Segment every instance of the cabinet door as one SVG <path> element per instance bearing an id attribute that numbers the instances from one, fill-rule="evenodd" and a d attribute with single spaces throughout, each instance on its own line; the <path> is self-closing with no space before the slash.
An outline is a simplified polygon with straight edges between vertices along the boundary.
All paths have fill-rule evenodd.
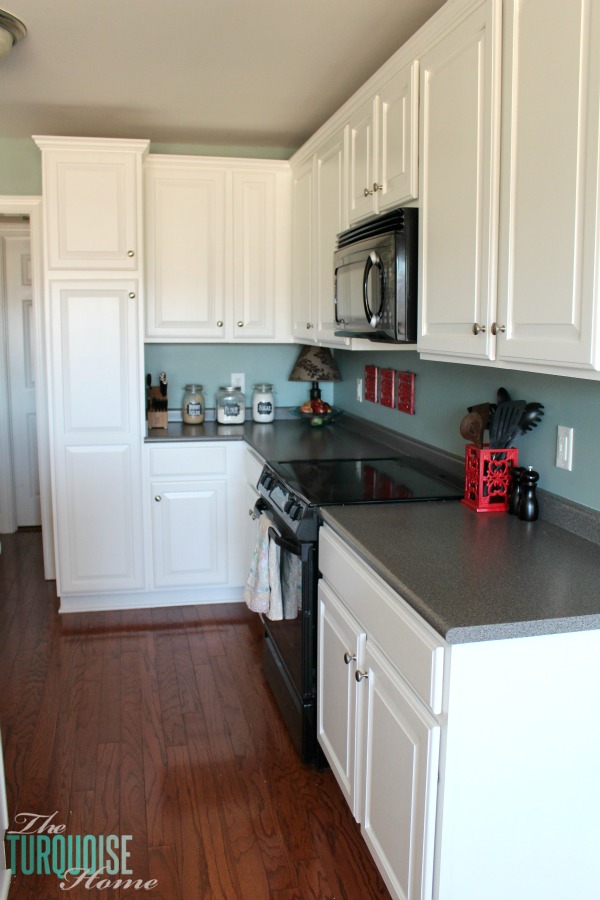
<path id="1" fill-rule="evenodd" d="M 315 220 L 314 225 L 316 270 L 315 285 L 315 315 L 317 323 L 317 338 L 331 344 L 348 345 L 348 339 L 334 337 L 334 332 L 339 326 L 335 323 L 333 258 L 337 235 L 346 228 L 345 189 L 345 129 L 342 129 L 324 143 L 316 152 L 315 177 Z"/>
<path id="2" fill-rule="evenodd" d="M 145 176 L 146 222 L 147 236 L 147 337 L 192 339 L 197 338 L 225 339 L 225 170 L 163 165 L 159 162 L 147 162 Z"/>
<path id="3" fill-rule="evenodd" d="M 56 518 L 60 593 L 71 593 L 131 589 L 143 587 L 140 398 L 138 351 L 138 302 L 136 282 L 108 282 L 101 287 L 95 282 L 56 282 L 50 284 L 50 347 L 53 424 L 53 500 Z"/>
<path id="4" fill-rule="evenodd" d="M 233 299 L 234 309 L 232 326 L 234 339 L 266 339 L 275 337 L 276 308 L 275 265 L 277 259 L 276 242 L 276 176 L 270 173 L 248 172 L 241 171 L 233 173 Z"/>
<path id="5" fill-rule="evenodd" d="M 317 671 L 318 677 L 318 739 L 339 785 L 357 821 L 360 821 L 360 790 L 359 785 L 360 769 L 356 746 L 357 702 L 358 687 L 354 677 L 358 666 L 362 666 L 366 635 L 328 586 L 321 580 L 319 584 L 318 657 Z"/>
<path id="6" fill-rule="evenodd" d="M 155 587 L 210 585 L 227 582 L 227 518 L 226 513 L 227 483 L 224 479 L 215 481 L 173 482 L 155 482 L 151 485 L 152 495 L 152 531 Z"/>
<path id="7" fill-rule="evenodd" d="M 378 92 L 379 128 L 377 162 L 375 181 L 378 186 L 376 201 L 380 212 L 416 199 L 418 195 L 418 90 L 419 66 L 416 60 L 392 77 Z"/>
<path id="8" fill-rule="evenodd" d="M 419 351 L 490 359 L 493 354 L 493 341 L 489 329 L 496 303 L 497 247 L 498 221 L 499 75 L 501 32 L 501 4 L 495 0 L 486 0 L 422 56 L 420 66 L 421 150 L 419 195 L 421 201 L 420 216 Z M 474 325 L 485 328 L 475 336 Z"/>
<path id="9" fill-rule="evenodd" d="M 363 671 L 368 688 L 363 698 L 365 706 L 362 735 L 364 759 L 364 795 L 361 831 L 379 869 L 393 897 L 403 900 L 424 900 L 433 896 L 434 836 L 439 760 L 440 728 L 438 723 L 371 641 L 367 641 Z"/>
<path id="10" fill-rule="evenodd" d="M 374 190 L 374 130 L 376 126 L 374 101 L 370 99 L 357 109 L 348 122 L 349 146 L 348 175 L 348 221 L 352 224 L 370 215 L 375 211 Z"/>
<path id="11" fill-rule="evenodd" d="M 589 366 L 594 364 L 594 303 L 597 292 L 596 258 L 599 148 L 598 112 L 599 108 L 600 62 L 597 49 L 600 44 L 600 9 L 586 0 L 531 0 L 507 5 L 508 28 L 512 38 L 507 50 L 502 152 L 507 162 L 502 194 L 501 263 L 499 282 L 498 323 L 507 330 L 498 335 L 497 357 L 506 360 Z"/>
<path id="12" fill-rule="evenodd" d="M 312 158 L 297 168 L 293 173 L 292 263 L 292 331 L 294 336 L 306 342 L 315 340 L 315 326 L 313 308 L 314 287 L 313 272 L 314 265 L 312 235 L 313 207 L 313 162 Z"/>
<path id="13" fill-rule="evenodd" d="M 66 270 L 135 270 L 139 267 L 138 196 L 141 163 L 139 153 L 114 151 L 66 150 L 59 151 L 48 150 L 44 154 L 44 188 L 48 221 L 47 230 L 48 268 Z"/>

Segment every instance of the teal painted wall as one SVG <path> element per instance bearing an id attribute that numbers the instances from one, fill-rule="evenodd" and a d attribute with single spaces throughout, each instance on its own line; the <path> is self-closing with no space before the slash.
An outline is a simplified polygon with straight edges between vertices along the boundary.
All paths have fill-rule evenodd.
<path id="1" fill-rule="evenodd" d="M 459 434 L 459 425 L 469 406 L 479 402 L 494 401 L 499 386 L 504 386 L 514 398 L 542 402 L 546 408 L 542 424 L 518 440 L 520 464 L 532 466 L 540 472 L 540 486 L 554 493 L 600 511 L 600 473 L 598 468 L 600 441 L 600 383 L 581 379 L 510 371 L 472 365 L 423 361 L 416 352 L 398 351 L 370 353 L 366 352 L 336 351 L 336 357 L 343 379 L 334 389 L 335 404 L 352 413 L 369 419 L 381 425 L 457 455 L 464 456 L 465 442 Z M 374 404 L 356 401 L 356 378 L 364 376 L 364 366 L 368 364 L 415 372 L 415 416 L 409 415 Z M 575 428 L 573 472 L 561 470 L 555 467 L 557 425 L 563 425 Z"/>
<path id="2" fill-rule="evenodd" d="M 244 373 L 246 382 L 246 399 L 249 406 L 252 393 L 252 384 L 268 382 L 274 385 L 276 406 L 300 406 L 308 397 L 309 385 L 296 382 L 289 382 L 288 378 L 300 349 L 299 345 L 283 344 L 274 345 L 156 344 L 145 344 L 145 371 L 153 376 L 153 383 L 157 383 L 159 372 L 166 371 L 169 383 L 169 406 L 174 409 L 181 404 L 185 383 L 203 383 L 207 407 L 214 407 L 214 396 L 219 386 L 230 384 L 231 373 Z M 321 384 L 322 398 L 333 404 L 333 384 Z"/>

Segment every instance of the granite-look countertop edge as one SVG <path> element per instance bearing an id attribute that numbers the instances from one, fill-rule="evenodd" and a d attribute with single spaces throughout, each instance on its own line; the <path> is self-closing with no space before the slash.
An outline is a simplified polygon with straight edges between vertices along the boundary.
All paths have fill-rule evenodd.
<path id="1" fill-rule="evenodd" d="M 510 516 L 481 517 L 459 504 L 445 502 L 365 508 L 359 518 L 351 507 L 322 507 L 321 517 L 341 538 L 449 644 L 464 643 L 570 632 L 600 628 L 600 590 L 597 586 L 600 569 L 600 547 L 548 523 L 522 523 Z"/>

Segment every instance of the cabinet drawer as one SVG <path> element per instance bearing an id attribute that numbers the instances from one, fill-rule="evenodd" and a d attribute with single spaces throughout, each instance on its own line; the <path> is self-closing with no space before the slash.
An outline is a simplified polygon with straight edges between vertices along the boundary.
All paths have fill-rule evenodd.
<path id="1" fill-rule="evenodd" d="M 150 451 L 150 475 L 166 477 L 195 476 L 201 476 L 217 474 L 226 474 L 227 468 L 227 451 L 225 446 L 210 443 L 201 446 L 195 445 L 190 447 L 185 445 L 152 447 Z"/>
<path id="2" fill-rule="evenodd" d="M 445 643 L 411 608 L 408 604 L 377 575 L 331 530 L 325 526 L 320 530 L 319 549 L 319 567 L 325 580 L 334 590 L 367 633 L 369 638 L 376 642 L 425 703 L 437 714 L 441 713 Z"/>
<path id="3" fill-rule="evenodd" d="M 257 487 L 258 480 L 263 468 L 264 462 L 255 452 L 247 448 L 244 455 L 245 463 L 245 470 L 247 483 L 253 487 Z"/>

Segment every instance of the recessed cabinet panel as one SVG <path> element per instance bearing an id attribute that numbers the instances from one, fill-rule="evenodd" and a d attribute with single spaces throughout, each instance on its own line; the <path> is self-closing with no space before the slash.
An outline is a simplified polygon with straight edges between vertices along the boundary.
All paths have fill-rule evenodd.
<path id="1" fill-rule="evenodd" d="M 275 175 L 236 171 L 233 176 L 234 213 L 233 218 L 233 293 L 236 336 L 243 338 L 260 338 L 273 337 L 275 332 L 275 267 L 272 263 L 276 245 L 275 220 Z"/>
<path id="2" fill-rule="evenodd" d="M 141 554 L 142 533 L 134 511 L 139 501 L 139 475 L 134 473 L 134 461 L 131 447 L 126 445 L 90 446 L 67 446 L 61 459 L 57 461 L 61 499 L 57 509 L 60 587 L 63 592 L 86 592 L 98 590 L 124 590 L 142 587 Z"/>
<path id="3" fill-rule="evenodd" d="M 226 511 L 227 483 L 224 479 L 215 481 L 196 481 L 188 483 L 152 483 L 151 489 L 154 577 L 154 583 L 156 587 L 216 584 L 227 582 L 227 518 Z"/>
<path id="4" fill-rule="evenodd" d="M 374 166 L 373 161 L 374 129 L 376 124 L 374 120 L 374 100 L 369 100 L 354 113 L 349 122 L 349 169 L 348 216 L 350 224 L 373 213 L 373 192 Z"/>
<path id="5" fill-rule="evenodd" d="M 224 220 L 225 212 L 225 172 L 217 170 L 192 172 L 165 169 L 146 173 L 147 258 L 147 332 L 149 336 L 168 336 L 169 332 L 176 336 L 224 338 L 225 248 Z"/>
<path id="6" fill-rule="evenodd" d="M 498 358 L 586 365 L 593 364 L 593 301 L 597 291 L 595 270 L 598 169 L 598 117 L 600 70 L 597 50 L 600 40 L 600 16 L 595 4 L 579 0 L 532 0 L 514 5 L 510 51 L 513 64 L 506 67 L 511 79 L 505 89 L 506 138 L 502 146 L 510 167 L 502 192 L 503 210 L 498 321 L 507 328 L 498 339 Z"/>
<path id="7" fill-rule="evenodd" d="M 65 270 L 86 269 L 135 270 L 138 266 L 137 202 L 138 194 L 137 175 L 139 162 L 138 154 L 132 153 L 81 151 L 71 150 L 45 153 L 44 172 L 44 189 L 48 196 L 48 268 Z"/>
<path id="8" fill-rule="evenodd" d="M 313 269 L 314 262 L 313 257 L 312 229 L 313 215 L 313 162 L 312 158 L 294 171 L 292 188 L 293 192 L 293 213 L 292 236 L 293 252 L 292 275 L 293 331 L 294 336 L 305 341 L 313 341 L 314 334 L 313 296 L 314 292 Z"/>
<path id="9" fill-rule="evenodd" d="M 379 186 L 377 196 L 378 210 L 381 212 L 414 199 L 418 196 L 418 117 L 419 65 L 416 59 L 410 66 L 406 66 L 381 88 L 378 95 L 380 127 L 379 148 L 379 160 L 375 181 Z"/>
<path id="10" fill-rule="evenodd" d="M 496 302 L 496 280 L 498 196 L 499 83 L 497 70 L 501 35 L 496 4 L 489 2 L 479 7 L 428 51 L 421 58 L 420 94 L 421 108 L 420 214 L 419 349 L 423 351 L 442 351 L 449 354 L 492 357 L 493 349 L 489 328 L 477 337 L 473 333 L 474 324 L 488 322 L 488 311 Z"/>
<path id="11" fill-rule="evenodd" d="M 432 896 L 433 884 L 434 838 L 439 761 L 440 727 L 374 645 L 367 640 L 365 656 L 368 690 L 364 749 L 365 769 L 364 806 L 361 830 L 372 854 L 393 896 L 413 900 Z"/>

